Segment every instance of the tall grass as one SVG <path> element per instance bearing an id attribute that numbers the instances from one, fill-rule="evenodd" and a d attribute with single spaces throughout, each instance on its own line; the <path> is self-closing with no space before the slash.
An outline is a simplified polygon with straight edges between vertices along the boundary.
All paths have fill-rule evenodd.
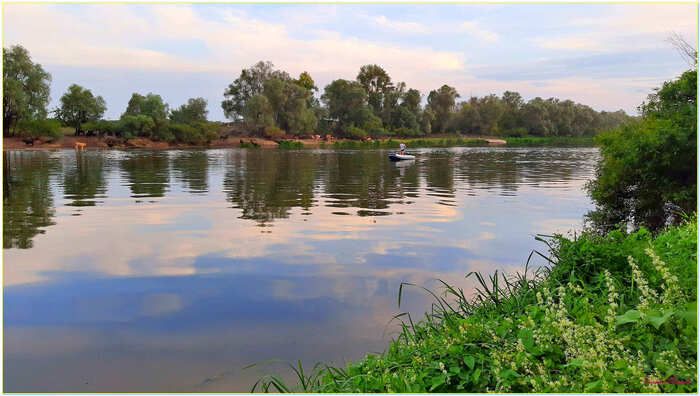
<path id="1" fill-rule="evenodd" d="M 385 392 L 555 392 L 559 393 L 606 392 L 697 392 L 697 216 L 680 226 L 671 228 L 654 239 L 645 229 L 630 235 L 618 230 L 603 236 L 586 234 L 570 239 L 557 235 L 539 237 L 549 248 L 548 256 L 534 250 L 527 259 L 523 273 L 510 275 L 497 272 L 489 276 L 474 272 L 467 274 L 478 283 L 475 294 L 469 298 L 463 289 L 443 282 L 441 292 L 406 283 L 399 285 L 399 307 L 406 287 L 418 287 L 433 297 L 433 304 L 420 320 L 415 320 L 407 312 L 394 315 L 402 330 L 384 353 L 367 355 L 364 359 L 341 368 L 317 365 L 307 374 L 300 365 L 294 369 L 299 383 L 291 387 L 274 378 L 263 378 L 253 387 L 253 391 L 348 393 Z M 547 259 L 550 264 L 530 272 L 530 261 L 535 254 Z"/>

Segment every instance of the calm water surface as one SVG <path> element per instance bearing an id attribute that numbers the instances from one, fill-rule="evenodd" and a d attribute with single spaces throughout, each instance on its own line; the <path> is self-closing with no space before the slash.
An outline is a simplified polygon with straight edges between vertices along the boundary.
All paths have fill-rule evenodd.
<path id="1" fill-rule="evenodd" d="M 387 321 L 397 312 L 397 290 L 402 280 L 436 288 L 436 277 L 470 289 L 463 276 L 470 271 L 516 271 L 522 267 L 531 249 L 545 249 L 532 238 L 537 233 L 565 232 L 580 227 L 582 215 L 592 206 L 581 187 L 592 177 L 597 149 L 454 148 L 418 150 L 417 161 L 396 163 L 387 161 L 387 151 L 315 151 L 247 150 L 92 152 L 4 152 L 3 241 L 4 345 L 4 391 L 13 392 L 246 392 L 262 372 L 287 373 L 280 364 L 242 370 L 245 365 L 270 359 L 305 362 L 332 361 L 338 364 L 383 350 L 397 329 Z M 420 313 L 429 308 L 429 300 L 419 290 L 411 290 L 402 309 Z"/>

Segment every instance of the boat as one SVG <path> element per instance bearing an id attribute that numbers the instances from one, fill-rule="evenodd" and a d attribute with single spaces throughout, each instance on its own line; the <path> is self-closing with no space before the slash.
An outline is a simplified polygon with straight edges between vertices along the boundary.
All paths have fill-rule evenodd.
<path id="1" fill-rule="evenodd" d="M 415 160 L 415 156 L 414 155 L 394 153 L 390 153 L 392 154 L 389 154 L 389 159 L 392 161 L 411 160 Z"/>

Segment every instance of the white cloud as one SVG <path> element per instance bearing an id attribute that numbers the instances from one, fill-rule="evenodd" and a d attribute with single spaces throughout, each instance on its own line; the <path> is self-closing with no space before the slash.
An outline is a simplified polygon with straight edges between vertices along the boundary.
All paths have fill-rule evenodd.
<path id="1" fill-rule="evenodd" d="M 591 17 L 577 18 L 568 22 L 569 27 L 577 29 L 578 33 L 573 33 L 558 37 L 544 37 L 533 40 L 543 48 L 561 50 L 603 52 L 638 50 L 646 50 L 671 46 L 666 41 L 672 31 L 678 32 L 692 44 L 697 45 L 696 20 L 687 16 L 696 14 L 696 4 L 619 4 L 610 6 L 605 15 L 595 18 Z"/>
<path id="2" fill-rule="evenodd" d="M 474 37 L 478 38 L 482 40 L 491 42 L 499 40 L 499 35 L 482 27 L 476 22 L 465 22 L 460 25 L 460 30 L 469 34 Z"/>
<path id="3" fill-rule="evenodd" d="M 28 48 L 33 57 L 41 63 L 65 66 L 108 67 L 171 71 L 227 72 L 239 70 L 262 59 L 269 60 L 293 74 L 312 68 L 335 78 L 344 76 L 351 79 L 362 64 L 375 63 L 397 70 L 414 69 L 419 63 L 424 70 L 443 71 L 463 69 L 463 56 L 457 52 L 438 51 L 425 47 L 408 47 L 334 35 L 306 40 L 291 37 L 284 24 L 261 21 L 239 12 L 227 11 L 222 21 L 207 20 L 196 14 L 190 5 L 164 5 L 154 4 L 137 10 L 130 6 L 108 4 L 84 6 L 84 15 L 78 16 L 60 6 L 41 4 L 14 4 L 4 6 L 5 16 L 4 36 L 6 44 L 21 44 Z M 190 59 L 146 47 L 153 42 L 170 42 L 175 45 L 185 39 L 189 41 L 200 40 L 212 54 L 208 57 Z M 401 29 L 420 28 L 409 23 L 395 22 L 384 19 L 387 26 Z"/>
<path id="4" fill-rule="evenodd" d="M 372 17 L 372 20 L 381 27 L 401 33 L 414 34 L 425 34 L 429 32 L 429 29 L 424 25 L 419 23 L 413 22 L 407 22 L 397 21 L 389 19 L 384 16 Z"/>

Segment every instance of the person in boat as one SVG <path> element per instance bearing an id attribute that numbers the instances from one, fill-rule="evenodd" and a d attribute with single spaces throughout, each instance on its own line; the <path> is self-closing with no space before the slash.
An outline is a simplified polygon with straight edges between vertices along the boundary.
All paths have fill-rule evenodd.
<path id="1" fill-rule="evenodd" d="M 402 155 L 406 155 L 406 145 L 404 143 L 400 143 L 400 154 Z"/>

